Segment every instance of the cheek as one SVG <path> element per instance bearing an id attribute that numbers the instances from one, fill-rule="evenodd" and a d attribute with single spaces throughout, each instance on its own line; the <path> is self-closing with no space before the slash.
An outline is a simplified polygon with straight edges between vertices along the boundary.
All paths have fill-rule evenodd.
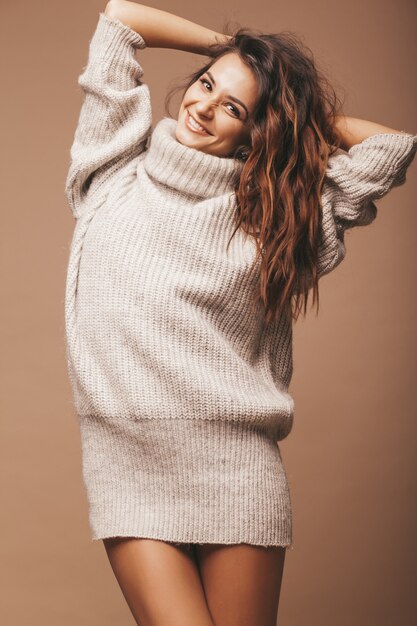
<path id="1" fill-rule="evenodd" d="M 222 125 L 222 129 L 226 139 L 227 139 L 230 144 L 236 144 L 240 143 L 244 141 L 244 133 L 242 130 L 240 123 L 230 119 L 225 119 Z"/>
<path id="2" fill-rule="evenodd" d="M 183 102 L 185 102 L 185 103 L 189 101 L 197 100 L 199 95 L 196 86 L 191 86 L 185 93 L 183 98 Z"/>

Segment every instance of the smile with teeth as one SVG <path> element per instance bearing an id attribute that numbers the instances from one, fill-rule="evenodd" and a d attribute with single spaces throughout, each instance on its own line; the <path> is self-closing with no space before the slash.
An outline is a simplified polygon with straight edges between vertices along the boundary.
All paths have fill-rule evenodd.
<path id="1" fill-rule="evenodd" d="M 188 127 L 194 132 L 196 132 L 203 135 L 207 135 L 211 134 L 209 133 L 200 125 L 193 119 L 187 110 L 186 115 L 186 122 Z"/>

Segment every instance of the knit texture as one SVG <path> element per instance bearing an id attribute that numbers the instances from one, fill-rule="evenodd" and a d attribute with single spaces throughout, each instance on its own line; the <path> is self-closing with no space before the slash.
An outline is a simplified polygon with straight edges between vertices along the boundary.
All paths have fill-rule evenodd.
<path id="1" fill-rule="evenodd" d="M 76 220 L 68 266 L 65 314 L 68 368 L 81 435 L 84 480 L 87 491 L 92 539 L 114 536 L 149 537 L 173 542 L 228 543 L 292 546 L 292 515 L 289 486 L 278 442 L 291 432 L 295 404 L 288 390 L 293 371 L 291 323 L 282 318 L 265 327 L 261 308 L 249 306 L 259 278 L 259 264 L 254 266 L 255 243 L 239 230 L 225 249 L 234 229 L 235 199 L 233 189 L 244 163 L 203 153 L 178 142 L 175 137 L 176 120 L 164 116 L 153 128 L 150 94 L 134 52 L 147 46 L 141 35 L 101 12 L 90 44 L 88 62 L 77 82 L 85 93 L 74 138 L 65 189 L 68 204 Z M 323 213 L 320 247 L 320 276 L 332 271 L 345 257 L 344 234 L 347 228 L 371 223 L 376 216 L 375 200 L 385 195 L 393 186 L 402 184 L 417 147 L 416 135 L 379 134 L 330 157 L 322 199 Z"/>

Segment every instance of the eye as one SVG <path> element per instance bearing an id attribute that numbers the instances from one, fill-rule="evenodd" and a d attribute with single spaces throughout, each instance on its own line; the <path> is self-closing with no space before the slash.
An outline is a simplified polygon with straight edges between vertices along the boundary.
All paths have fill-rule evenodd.
<path id="1" fill-rule="evenodd" d="M 236 116 L 236 117 L 240 117 L 240 111 L 233 105 L 229 104 L 229 107 L 230 105 L 232 110 L 233 108 L 233 111 Z"/>
<path id="2" fill-rule="evenodd" d="M 232 108 L 230 109 L 236 117 L 240 117 L 240 111 L 233 105 L 229 103 L 227 104 Z M 211 90 L 211 84 L 208 80 L 204 78 L 200 78 L 199 81 L 202 84 L 208 84 L 210 87 Z"/>
<path id="3" fill-rule="evenodd" d="M 211 83 L 207 80 L 203 78 L 198 80 L 200 81 L 199 82 L 203 84 L 206 83 L 211 87 Z"/>

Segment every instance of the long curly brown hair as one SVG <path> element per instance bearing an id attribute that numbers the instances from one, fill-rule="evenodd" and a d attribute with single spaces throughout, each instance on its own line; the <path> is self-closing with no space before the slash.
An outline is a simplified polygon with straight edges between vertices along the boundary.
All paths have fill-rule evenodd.
<path id="1" fill-rule="evenodd" d="M 224 54 L 237 52 L 257 78 L 259 93 L 256 106 L 249 122 L 250 144 L 238 145 L 232 156 L 245 162 L 235 187 L 236 205 L 235 228 L 229 242 L 239 227 L 254 238 L 257 252 L 254 264 L 261 258 L 259 288 L 254 295 L 254 303 L 261 301 L 264 306 L 265 324 L 269 323 L 282 314 L 296 320 L 302 310 L 306 314 L 309 289 L 313 290 L 312 306 L 317 301 L 317 314 L 319 306 L 318 279 L 318 254 L 322 213 L 321 192 L 328 157 L 341 145 L 341 137 L 335 126 L 336 115 L 340 114 L 342 102 L 324 73 L 318 68 L 311 51 L 292 31 L 282 31 L 277 34 L 258 33 L 252 28 L 238 27 L 227 41 L 214 43 L 208 49 L 209 62 L 188 76 L 184 83 L 170 88 L 165 99 L 165 109 L 169 114 L 169 103 L 174 93 L 180 90 L 184 92 Z"/>

